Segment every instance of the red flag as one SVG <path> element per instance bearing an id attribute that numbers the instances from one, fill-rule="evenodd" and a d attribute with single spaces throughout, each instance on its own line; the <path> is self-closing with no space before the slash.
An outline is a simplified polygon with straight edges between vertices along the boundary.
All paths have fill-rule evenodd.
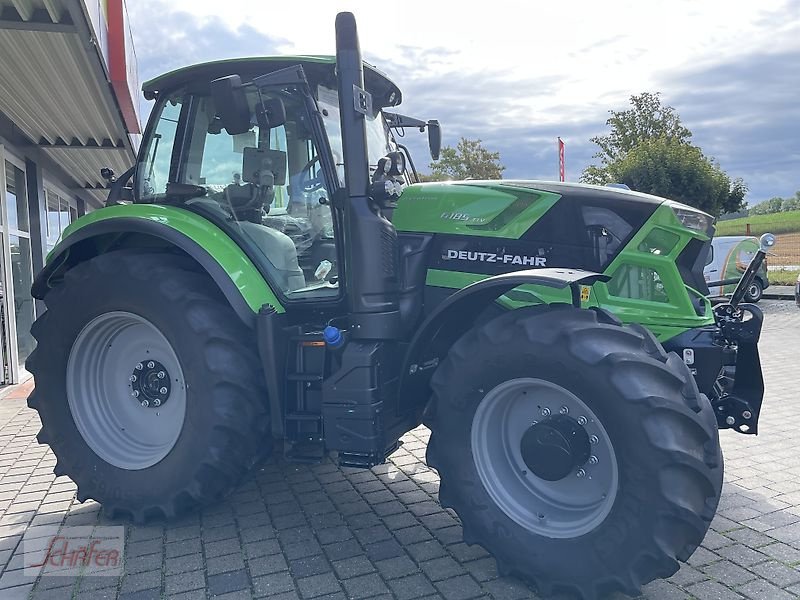
<path id="1" fill-rule="evenodd" d="M 562 139 L 558 137 L 559 168 L 559 180 L 563 182 L 565 179 L 565 145 Z"/>

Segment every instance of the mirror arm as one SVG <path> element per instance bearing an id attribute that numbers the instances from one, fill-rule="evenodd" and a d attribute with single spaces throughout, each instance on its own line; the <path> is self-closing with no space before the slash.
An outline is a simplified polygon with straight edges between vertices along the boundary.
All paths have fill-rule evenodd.
<path id="1" fill-rule="evenodd" d="M 389 126 L 393 128 L 418 128 L 422 131 L 427 127 L 428 122 L 417 119 L 396 113 L 384 111 L 382 112 Z"/>

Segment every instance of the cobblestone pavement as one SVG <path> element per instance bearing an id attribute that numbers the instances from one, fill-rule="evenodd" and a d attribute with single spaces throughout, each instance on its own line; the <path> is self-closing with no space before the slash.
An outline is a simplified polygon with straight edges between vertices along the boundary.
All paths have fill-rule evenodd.
<path id="1" fill-rule="evenodd" d="M 479 547 L 464 545 L 457 519 L 437 504 L 438 476 L 423 464 L 428 431 L 421 427 L 405 436 L 405 444 L 387 464 L 368 471 L 340 469 L 329 462 L 312 468 L 269 462 L 223 504 L 171 523 L 126 528 L 125 569 L 123 577 L 43 577 L 37 580 L 23 576 L 20 538 L 26 526 L 45 524 L 106 524 L 95 502 L 77 503 L 72 481 L 52 474 L 55 457 L 34 439 L 40 425 L 35 412 L 27 408 L 23 400 L 7 394 L 0 405 L 0 598 L 112 598 L 144 600 L 154 598 L 344 598 L 411 598 L 438 597 L 453 600 L 476 598 L 536 598 L 530 590 L 514 579 L 498 577 L 493 560 Z M 800 311 L 791 302 L 763 302 L 767 316 L 761 345 L 767 389 L 759 437 L 721 433 L 726 459 L 726 483 L 718 514 L 702 546 L 672 579 L 648 584 L 644 598 L 670 598 L 779 600 L 800 596 L 800 467 L 796 416 L 800 408 L 796 381 L 800 359 Z"/>

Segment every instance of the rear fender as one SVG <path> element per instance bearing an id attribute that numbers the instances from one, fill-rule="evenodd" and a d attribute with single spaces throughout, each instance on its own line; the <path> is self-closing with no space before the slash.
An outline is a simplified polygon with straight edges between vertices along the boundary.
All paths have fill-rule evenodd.
<path id="1" fill-rule="evenodd" d="M 587 271 L 551 268 L 518 271 L 486 278 L 457 291 L 439 304 L 423 323 L 412 339 L 405 356 L 399 390 L 401 412 L 420 408 L 425 405 L 430 394 L 428 384 L 435 369 L 454 343 L 475 324 L 476 319 L 496 300 L 513 289 L 523 285 L 538 285 L 561 289 L 571 287 L 573 304 L 580 308 L 580 287 L 610 280 L 608 276 Z"/>
<path id="2" fill-rule="evenodd" d="M 257 311 L 265 304 L 271 305 L 279 313 L 285 312 L 275 294 L 252 262 L 229 236 L 209 221 L 187 210 L 161 205 L 142 204 L 112 206 L 92 212 L 75 222 L 66 230 L 64 239 L 49 254 L 46 266 L 35 278 L 32 288 L 32 295 L 41 300 L 49 289 L 58 284 L 67 270 L 102 253 L 122 247 L 177 248 L 193 258 L 211 277 L 237 314 L 247 326 L 254 327 Z"/>

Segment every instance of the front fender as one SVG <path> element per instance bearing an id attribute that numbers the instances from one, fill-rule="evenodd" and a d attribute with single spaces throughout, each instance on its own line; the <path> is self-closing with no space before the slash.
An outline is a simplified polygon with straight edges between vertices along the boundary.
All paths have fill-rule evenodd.
<path id="1" fill-rule="evenodd" d="M 106 207 L 92 212 L 77 220 L 65 230 L 64 237 L 49 254 L 44 269 L 36 276 L 32 288 L 33 296 L 40 299 L 55 285 L 66 270 L 101 253 L 111 250 L 131 234 L 156 238 L 164 245 L 179 248 L 194 259 L 212 278 L 241 319 L 249 326 L 254 325 L 256 312 L 265 304 L 272 305 L 277 312 L 284 312 L 284 308 L 257 268 L 230 236 L 208 220 L 188 210 L 176 207 L 150 204 L 131 204 Z"/>
<path id="2" fill-rule="evenodd" d="M 465 287 L 447 298 L 427 317 L 414 336 L 405 355 L 399 391 L 403 409 L 419 406 L 427 402 L 429 381 L 433 372 L 455 342 L 474 325 L 476 319 L 493 302 L 511 290 L 523 285 L 536 285 L 562 289 L 570 287 L 572 291 L 573 304 L 580 308 L 580 287 L 610 280 L 608 276 L 588 271 L 552 268 L 545 268 L 511 272 L 487 278 Z"/>

